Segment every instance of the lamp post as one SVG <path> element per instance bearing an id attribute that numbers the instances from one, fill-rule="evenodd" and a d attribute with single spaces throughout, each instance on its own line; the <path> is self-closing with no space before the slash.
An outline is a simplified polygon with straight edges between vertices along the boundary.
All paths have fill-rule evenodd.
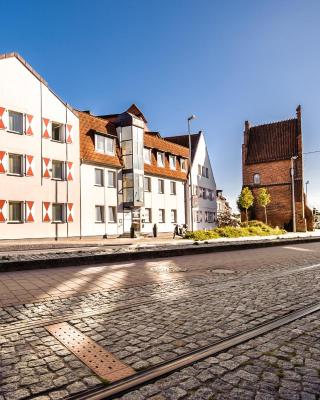
<path id="1" fill-rule="evenodd" d="M 306 189 L 306 199 L 307 201 L 307 196 L 308 186 L 310 183 L 310 182 L 308 179 L 305 183 Z"/>
<path id="2" fill-rule="evenodd" d="M 292 156 L 291 159 L 291 166 L 290 171 L 291 177 L 292 195 L 292 208 L 293 226 L 293 232 L 296 232 L 296 215 L 295 200 L 295 196 L 294 177 L 294 160 L 295 160 L 299 157 L 297 156 Z"/>
<path id="3" fill-rule="evenodd" d="M 190 196 L 190 200 L 191 220 L 191 231 L 193 232 L 193 210 L 192 191 L 192 172 L 191 174 L 192 161 L 191 156 L 192 158 L 191 138 L 191 134 L 190 125 L 191 120 L 195 119 L 196 117 L 194 114 L 189 117 L 188 118 L 188 129 L 189 149 L 189 176 Z"/>

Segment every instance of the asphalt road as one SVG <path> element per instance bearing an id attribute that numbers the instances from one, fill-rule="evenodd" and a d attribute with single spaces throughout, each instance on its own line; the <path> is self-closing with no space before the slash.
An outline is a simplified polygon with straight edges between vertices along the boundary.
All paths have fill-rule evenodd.
<path id="1" fill-rule="evenodd" d="M 101 380 L 80 360 L 44 328 L 53 321 L 65 321 L 87 336 L 123 362 L 137 371 L 146 369 L 177 357 L 293 311 L 319 300 L 320 286 L 320 243 L 177 257 L 169 259 L 135 261 L 118 264 L 59 268 L 50 270 L 35 270 L 22 272 L 0 273 L 0 282 L 0 400 L 31 398 L 44 399 L 62 399 L 100 384 Z M 318 399 L 320 395 L 320 330 L 319 313 L 314 313 L 279 329 L 190 366 L 124 395 L 123 399 L 308 399 Z"/>

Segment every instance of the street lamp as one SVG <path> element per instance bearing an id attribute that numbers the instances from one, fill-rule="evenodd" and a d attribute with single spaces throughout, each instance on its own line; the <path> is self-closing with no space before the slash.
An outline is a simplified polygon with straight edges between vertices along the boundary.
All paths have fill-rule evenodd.
<path id="1" fill-rule="evenodd" d="M 292 208 L 293 226 L 293 232 L 296 232 L 296 215 L 295 200 L 295 196 L 294 177 L 294 160 L 295 160 L 299 157 L 297 156 L 292 156 L 291 159 L 291 167 L 290 171 L 291 177 L 292 195 Z"/>
<path id="2" fill-rule="evenodd" d="M 306 201 L 307 199 L 307 194 L 308 186 L 310 183 L 310 182 L 308 179 L 305 183 L 306 189 Z"/>
<path id="3" fill-rule="evenodd" d="M 191 220 L 191 231 L 193 232 L 193 210 L 192 191 L 192 175 L 191 170 L 192 162 L 191 158 L 192 156 L 191 139 L 191 135 L 190 124 L 191 120 L 195 119 L 196 117 L 194 114 L 189 117 L 188 118 L 188 129 L 189 149 L 189 176 L 190 196 L 190 200 Z"/>

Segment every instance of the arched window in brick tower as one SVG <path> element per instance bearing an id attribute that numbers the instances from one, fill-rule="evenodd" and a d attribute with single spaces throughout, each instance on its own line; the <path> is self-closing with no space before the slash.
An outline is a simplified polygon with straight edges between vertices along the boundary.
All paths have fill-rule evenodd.
<path id="1" fill-rule="evenodd" d="M 260 185 L 261 183 L 261 179 L 260 174 L 257 174 L 257 173 L 253 175 L 253 183 L 256 185 Z"/>

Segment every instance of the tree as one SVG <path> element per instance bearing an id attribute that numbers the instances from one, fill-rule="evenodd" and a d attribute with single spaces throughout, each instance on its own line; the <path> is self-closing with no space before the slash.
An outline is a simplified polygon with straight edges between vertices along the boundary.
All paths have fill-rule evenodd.
<path id="1" fill-rule="evenodd" d="M 271 197 L 269 193 L 266 188 L 260 188 L 258 191 L 257 200 L 258 204 L 262 207 L 264 207 L 265 218 L 265 222 L 267 225 L 267 207 L 270 203 L 271 201 Z"/>
<path id="2" fill-rule="evenodd" d="M 246 216 L 246 222 L 248 222 L 248 208 L 249 208 L 253 205 L 254 199 L 254 197 L 251 191 L 248 187 L 244 187 L 241 192 L 238 199 L 238 203 L 240 210 L 243 209 L 245 210 Z"/>

